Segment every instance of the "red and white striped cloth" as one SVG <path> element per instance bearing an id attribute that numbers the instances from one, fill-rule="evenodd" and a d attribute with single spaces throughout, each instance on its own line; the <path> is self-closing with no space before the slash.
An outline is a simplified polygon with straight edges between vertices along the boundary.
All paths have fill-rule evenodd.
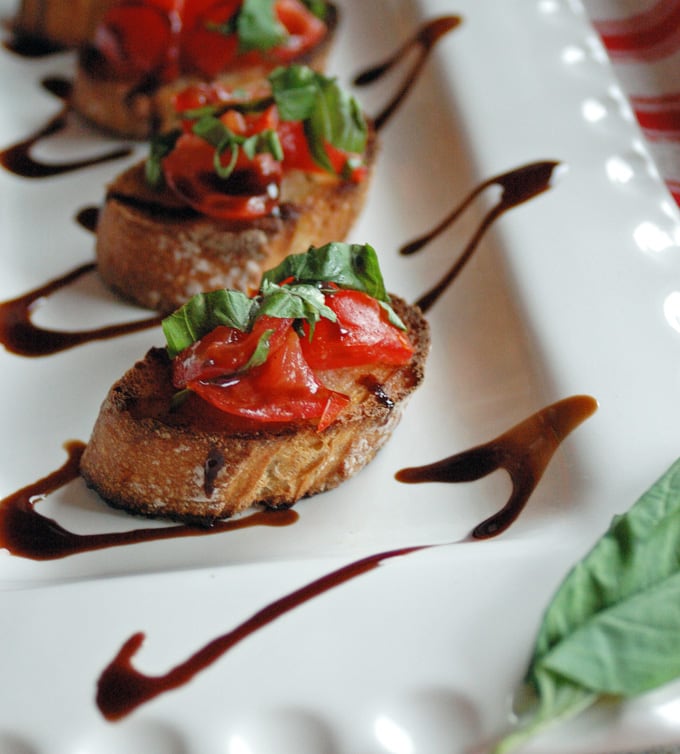
<path id="1" fill-rule="evenodd" d="M 585 4 L 594 26 L 598 32 L 647 141 L 658 168 L 676 202 L 680 205 L 680 0 L 586 0 Z"/>

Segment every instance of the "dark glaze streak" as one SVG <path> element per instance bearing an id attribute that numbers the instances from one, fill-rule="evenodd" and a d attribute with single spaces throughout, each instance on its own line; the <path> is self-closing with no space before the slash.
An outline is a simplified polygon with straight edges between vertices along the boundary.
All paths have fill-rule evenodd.
<path id="1" fill-rule="evenodd" d="M 99 207 L 95 206 L 88 206 L 79 210 L 75 217 L 76 222 L 84 229 L 92 233 L 96 232 L 100 211 Z"/>
<path id="2" fill-rule="evenodd" d="M 28 35 L 17 32 L 12 39 L 4 41 L 2 46 L 8 51 L 19 56 L 27 58 L 36 58 L 45 57 L 63 51 L 65 47 L 50 42 L 37 36 Z"/>
<path id="3" fill-rule="evenodd" d="M 72 93 L 73 85 L 71 81 L 62 77 L 51 76 L 49 77 L 45 77 L 41 82 L 42 87 L 49 93 L 65 102 L 68 100 Z"/>
<path id="4" fill-rule="evenodd" d="M 242 640 L 292 610 L 331 589 L 374 569 L 386 560 L 406 555 L 424 548 L 415 546 L 389 551 L 366 557 L 323 576 L 271 603 L 231 630 L 208 643 L 185 661 L 161 676 L 152 676 L 142 673 L 134 668 L 132 661 L 142 645 L 145 637 L 141 632 L 133 635 L 126 641 L 114 659 L 100 675 L 97 686 L 96 703 L 105 718 L 111 721 L 119 720 L 132 712 L 136 708 L 161 694 L 184 685 L 200 672 L 209 666 Z"/>
<path id="5" fill-rule="evenodd" d="M 0 165 L 13 174 L 26 178 L 45 178 L 63 174 L 110 161 L 126 157 L 133 153 L 130 147 L 120 147 L 98 157 L 61 163 L 45 163 L 35 160 L 31 155 L 32 148 L 41 140 L 63 131 L 66 127 L 69 110 L 69 106 L 66 102 L 60 112 L 54 117 L 41 129 L 26 139 L 0 151 Z M 44 88 L 52 94 L 63 100 L 68 99 L 71 89 L 70 83 L 60 78 L 53 77 L 45 79 L 42 83 Z"/>
<path id="6" fill-rule="evenodd" d="M 596 400 L 587 396 L 574 396 L 547 407 L 491 442 L 431 466 L 403 470 L 397 474 L 398 480 L 408 482 L 431 481 L 470 481 L 478 479 L 498 468 L 507 468 L 513 481 L 513 495 L 502 511 L 475 528 L 473 536 L 479 539 L 500 534 L 518 516 L 542 475 L 554 452 L 565 437 L 596 409 Z M 111 721 L 120 720 L 138 707 L 163 693 L 182 686 L 245 638 L 302 604 L 348 581 L 372 570 L 385 561 L 422 550 L 454 544 L 412 546 L 371 555 L 332 572 L 269 604 L 233 629 L 210 642 L 164 675 L 150 676 L 136 670 L 132 663 L 146 636 L 141 632 L 131 635 L 98 679 L 96 703 L 104 717 Z"/>
<path id="7" fill-rule="evenodd" d="M 210 527 L 194 527 L 182 524 L 159 528 L 147 528 L 115 533 L 81 535 L 70 532 L 62 527 L 53 519 L 43 516 L 35 510 L 35 502 L 50 493 L 78 478 L 80 460 L 85 446 L 82 442 L 73 441 L 65 445 L 69 457 L 62 467 L 40 480 L 14 493 L 0 502 L 0 548 L 5 548 L 14 556 L 40 561 L 59 559 L 76 554 L 118 546 L 185 537 L 205 536 L 257 526 L 283 527 L 293 524 L 300 517 L 292 510 L 259 511 L 241 518 L 218 521 Z"/>
<path id="8" fill-rule="evenodd" d="M 475 527 L 471 535 L 475 539 L 486 539 L 502 533 L 517 519 L 540 480 L 555 451 L 568 434 L 594 413 L 598 405 L 594 398 L 582 395 L 570 397 L 546 407 L 490 442 L 425 466 L 406 468 L 396 474 L 397 481 L 409 483 L 430 482 L 468 482 L 477 480 L 499 469 L 505 469 L 510 476 L 512 487 L 511 496 L 501 510 Z"/>
<path id="9" fill-rule="evenodd" d="M 452 283 L 472 256 L 484 234 L 495 220 L 507 211 L 527 201 L 551 188 L 553 173 L 560 163 L 555 161 L 541 161 L 532 163 L 488 179 L 477 187 L 446 217 L 431 231 L 401 248 L 400 254 L 407 255 L 417 252 L 452 224 L 482 191 L 493 185 L 501 186 L 502 192 L 499 200 L 484 217 L 471 239 L 453 266 L 438 284 L 416 302 L 424 312 L 428 311 L 431 307 Z"/>
<path id="10" fill-rule="evenodd" d="M 385 61 L 364 71 L 355 77 L 354 84 L 361 87 L 379 79 L 398 63 L 408 53 L 414 49 L 418 49 L 418 56 L 403 85 L 381 112 L 374 119 L 375 130 L 380 130 L 391 117 L 415 83 L 435 44 L 444 36 L 462 23 L 461 16 L 443 16 L 426 23 L 418 32 Z"/>
<path id="11" fill-rule="evenodd" d="M 0 342 L 9 352 L 26 357 L 36 357 L 50 355 L 88 342 L 110 338 L 139 331 L 158 325 L 161 321 L 161 317 L 156 317 L 83 331 L 59 331 L 40 328 L 32 323 L 31 315 L 36 305 L 44 298 L 97 268 L 93 262 L 79 267 L 60 278 L 54 280 L 15 299 L 0 303 Z"/>

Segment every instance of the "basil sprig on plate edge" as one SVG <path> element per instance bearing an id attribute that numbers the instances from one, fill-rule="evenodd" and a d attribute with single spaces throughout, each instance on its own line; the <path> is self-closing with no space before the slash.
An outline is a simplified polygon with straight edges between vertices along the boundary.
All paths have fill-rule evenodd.
<path id="1" fill-rule="evenodd" d="M 264 274 L 258 296 L 250 297 L 238 290 L 220 290 L 196 295 L 162 322 L 169 355 L 172 358 L 219 326 L 224 325 L 246 332 L 250 331 L 257 318 L 265 315 L 273 317 L 294 319 L 298 325 L 307 321 L 312 335 L 315 323 L 323 317 L 335 322 L 337 316 L 325 303 L 325 295 L 332 295 L 333 287 L 361 291 L 375 298 L 387 312 L 390 322 L 401 329 L 407 329 L 391 306 L 379 266 L 377 254 L 371 245 L 350 244 L 333 242 L 320 247 L 311 247 L 306 253 L 288 256 L 281 264 Z M 265 360 L 267 354 L 266 343 L 258 344 L 260 363 Z"/>
<path id="2" fill-rule="evenodd" d="M 615 517 L 609 529 L 584 559 L 571 570 L 554 596 L 543 618 L 526 678 L 537 699 L 533 709 L 493 750 L 494 754 L 502 754 L 515 748 L 544 727 L 559 720 L 574 716 L 603 697 L 633 697 L 680 677 L 680 463 L 679 459 L 625 514 Z"/>

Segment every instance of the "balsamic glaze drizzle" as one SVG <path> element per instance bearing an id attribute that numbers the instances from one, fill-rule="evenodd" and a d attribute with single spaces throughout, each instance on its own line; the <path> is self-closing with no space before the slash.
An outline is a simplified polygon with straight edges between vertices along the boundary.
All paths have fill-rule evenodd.
<path id="1" fill-rule="evenodd" d="M 4 49 L 12 53 L 25 58 L 39 58 L 48 56 L 63 51 L 65 48 L 61 45 L 49 42 L 43 38 L 36 36 L 19 32 L 15 32 L 14 36 L 10 39 L 3 41 L 2 45 Z"/>
<path id="2" fill-rule="evenodd" d="M 468 482 L 478 480 L 499 469 L 507 470 L 512 483 L 512 491 L 508 500 L 501 510 L 475 527 L 470 535 L 474 539 L 486 539 L 501 534 L 517 519 L 540 480 L 555 451 L 568 434 L 594 413 L 597 407 L 597 401 L 590 396 L 580 395 L 571 397 L 550 405 L 510 429 L 492 441 L 428 465 L 403 469 L 396 473 L 396 480 L 407 483 L 434 482 Z"/>
<path id="3" fill-rule="evenodd" d="M 89 330 L 75 331 L 63 331 L 44 329 L 31 322 L 31 314 L 40 301 L 60 289 L 68 285 L 96 268 L 95 263 L 87 263 L 73 270 L 60 278 L 54 280 L 15 299 L 0 303 L 0 342 L 9 351 L 17 355 L 28 357 L 37 357 L 49 355 L 95 340 L 107 339 L 143 330 L 158 325 L 162 319 L 158 316 Z"/>
<path id="4" fill-rule="evenodd" d="M 56 471 L 0 501 L 0 548 L 5 548 L 14 556 L 40 561 L 54 560 L 81 553 L 118 546 L 170 539 L 210 535 L 257 526 L 282 527 L 295 523 L 299 517 L 296 511 L 286 509 L 256 512 L 242 517 L 217 521 L 211 527 L 200 527 L 181 524 L 160 528 L 144 528 L 121 532 L 81 535 L 68 531 L 54 520 L 41 514 L 35 510 L 36 501 L 79 477 L 79 464 L 85 446 L 82 442 L 72 441 L 65 445 L 68 455 L 67 461 Z"/>
<path id="5" fill-rule="evenodd" d="M 418 52 L 418 56 L 404 82 L 398 91 L 383 109 L 373 120 L 376 131 L 380 130 L 392 116 L 417 80 L 424 65 L 437 42 L 449 32 L 458 27 L 463 22 L 460 16 L 453 15 L 436 18 L 422 26 L 417 32 L 392 55 L 385 61 L 361 72 L 354 78 L 353 83 L 358 86 L 365 86 L 379 79 L 391 69 L 409 52 L 415 48 Z"/>
<path id="6" fill-rule="evenodd" d="M 495 220 L 507 211 L 550 189 L 554 171 L 561 163 L 554 161 L 537 161 L 493 177 L 479 185 L 432 230 L 417 239 L 406 244 L 399 250 L 402 255 L 414 254 L 449 227 L 470 205 L 475 198 L 491 185 L 498 185 L 503 189 L 498 201 L 483 218 L 472 237 L 454 264 L 439 282 L 415 303 L 426 313 L 453 282 L 473 255 L 484 234 Z"/>
<path id="7" fill-rule="evenodd" d="M 67 101 L 71 91 L 70 83 L 61 78 L 49 77 L 42 82 L 44 88 L 52 94 L 65 101 L 61 110 L 42 128 L 28 138 L 0 151 L 0 165 L 10 172 L 21 177 L 35 179 L 46 178 L 75 171 L 132 155 L 132 149 L 128 147 L 119 147 L 97 157 L 60 163 L 45 163 L 34 159 L 31 155 L 32 148 L 41 140 L 58 133 L 66 128 L 70 107 Z"/>
<path id="8" fill-rule="evenodd" d="M 558 446 L 571 431 L 593 413 L 597 403 L 589 396 L 574 396 L 546 407 L 490 442 L 432 464 L 400 470 L 395 477 L 404 483 L 473 481 L 501 468 L 509 473 L 512 483 L 512 495 L 501 510 L 474 528 L 471 539 L 485 539 L 503 533 L 520 515 Z M 152 698 L 184 684 L 249 635 L 324 592 L 372 570 L 389 560 L 442 544 L 400 548 L 371 555 L 325 575 L 267 605 L 233 629 L 213 640 L 163 676 L 149 676 L 134 669 L 132 662 L 145 637 L 141 632 L 130 637 L 98 679 L 96 703 L 107 720 L 119 720 Z M 239 519 L 220 521 L 208 530 L 184 525 L 108 534 L 75 535 L 35 510 L 35 501 L 76 479 L 84 445 L 77 442 L 67 443 L 68 459 L 60 469 L 0 501 L 0 545 L 15 556 L 38 560 L 51 560 L 97 549 L 161 539 L 211 534 L 256 525 L 282 526 L 293 524 L 299 515 L 291 510 L 260 512 Z M 96 268 L 89 263 L 21 297 L 0 304 L 0 340 L 9 351 L 25 356 L 44 356 L 86 342 L 136 331 L 160 323 L 160 317 L 81 332 L 57 332 L 35 327 L 29 319 L 36 302 Z M 414 254 L 449 226 L 483 190 L 494 184 L 502 188 L 501 200 L 486 214 L 467 246 L 444 278 L 417 302 L 426 312 L 459 274 L 492 222 L 506 211 L 549 189 L 556 162 L 542 161 L 493 177 L 480 185 L 432 231 L 401 248 L 401 254 Z M 133 151 L 125 146 L 97 158 L 50 165 L 32 159 L 30 152 L 37 142 L 66 128 L 71 83 L 54 77 L 42 82 L 45 89 L 65 102 L 61 111 L 34 135 L 0 152 L 0 165 L 20 177 L 45 178 L 128 156 Z M 414 49 L 418 56 L 398 91 L 374 120 L 376 131 L 386 124 L 412 88 L 437 41 L 461 24 L 460 16 L 444 16 L 428 22 L 390 58 L 358 75 L 353 83 L 361 87 L 377 80 Z M 5 47 L 24 55 L 46 54 L 52 50 L 31 45 L 27 38 Z M 87 230 L 95 231 L 98 209 L 90 207 L 79 211 L 76 219 Z"/>
<path id="9" fill-rule="evenodd" d="M 120 720 L 138 707 L 163 693 L 179 687 L 190 681 L 195 675 L 209 666 L 241 641 L 286 613 L 331 589 L 374 569 L 386 560 L 406 555 L 424 548 L 417 546 L 387 551 L 361 559 L 325 575 L 271 603 L 231 630 L 213 640 L 164 675 L 156 676 L 147 675 L 134 668 L 132 661 L 145 639 L 144 633 L 139 632 L 131 636 L 123 645 L 113 660 L 100 675 L 97 685 L 96 704 L 105 718 L 110 721 Z"/>
<path id="10" fill-rule="evenodd" d="M 502 510 L 476 527 L 472 539 L 483 539 L 498 535 L 514 521 L 523 509 L 558 446 L 571 431 L 595 411 L 597 403 L 590 396 L 574 396 L 548 406 L 506 432 L 491 442 L 426 467 L 405 469 L 397 473 L 397 479 L 406 482 L 439 481 L 455 482 L 476 480 L 498 468 L 506 468 L 513 482 L 513 494 Z M 214 639 L 164 675 L 150 676 L 136 669 L 132 662 L 146 636 L 140 632 L 132 634 L 98 678 L 96 703 L 105 718 L 114 721 L 121 719 L 146 702 L 187 682 L 218 659 L 243 639 L 300 605 L 348 581 L 372 570 L 385 561 L 427 549 L 454 543 L 406 547 L 370 555 L 323 576 L 269 604 L 230 631 Z"/>

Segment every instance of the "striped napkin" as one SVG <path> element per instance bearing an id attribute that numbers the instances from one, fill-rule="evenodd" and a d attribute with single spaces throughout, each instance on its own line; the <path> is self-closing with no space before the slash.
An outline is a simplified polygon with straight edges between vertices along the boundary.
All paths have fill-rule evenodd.
<path id="1" fill-rule="evenodd" d="M 585 0 L 586 10 L 607 51 L 617 77 L 628 99 L 648 144 L 652 156 L 675 201 L 680 205 L 680 0 Z"/>

